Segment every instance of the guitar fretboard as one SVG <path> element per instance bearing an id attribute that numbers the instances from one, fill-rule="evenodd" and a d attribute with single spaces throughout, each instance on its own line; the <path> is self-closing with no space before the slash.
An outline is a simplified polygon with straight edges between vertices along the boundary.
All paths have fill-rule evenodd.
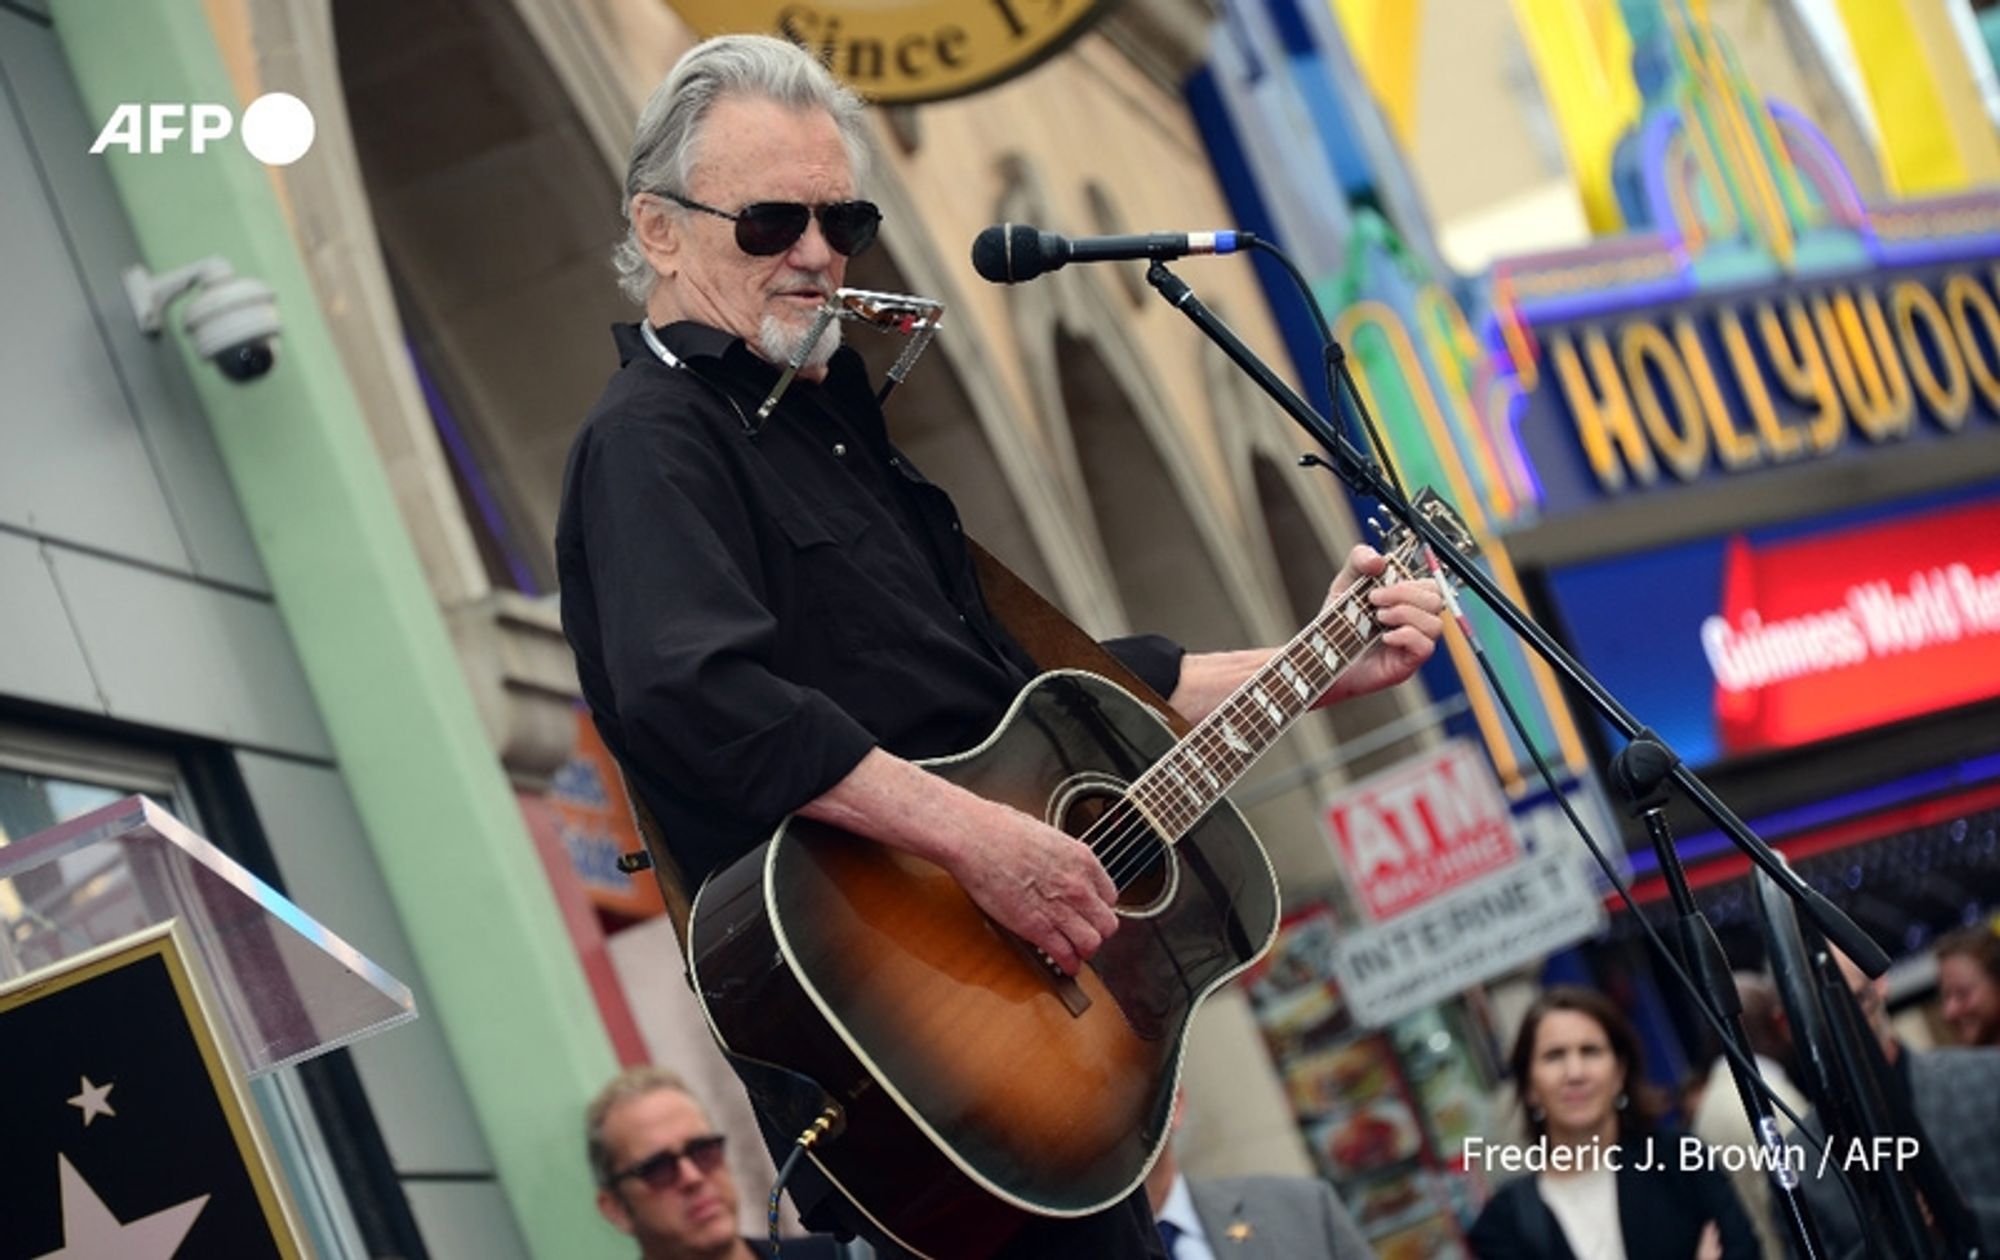
<path id="1" fill-rule="evenodd" d="M 1400 581 L 1409 552 L 1398 549 L 1381 579 L 1363 578 L 1347 589 L 1153 766 L 1130 785 L 1125 798 L 1141 810 L 1165 842 L 1174 843 L 1202 819 L 1281 736 L 1331 690 L 1338 679 L 1382 634 L 1368 597 L 1382 583 Z"/>

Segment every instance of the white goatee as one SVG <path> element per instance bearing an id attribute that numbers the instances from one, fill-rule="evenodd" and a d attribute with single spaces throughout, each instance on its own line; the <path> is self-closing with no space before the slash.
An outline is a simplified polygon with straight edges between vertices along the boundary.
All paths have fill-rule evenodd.
<path id="1" fill-rule="evenodd" d="M 791 364 L 812 327 L 810 322 L 800 326 L 791 326 L 777 316 L 766 314 L 761 321 L 758 336 L 758 349 L 767 360 L 779 364 Z M 805 368 L 823 367 L 841 345 L 841 322 L 836 319 L 829 323 L 813 346 L 809 349 L 800 365 Z"/>

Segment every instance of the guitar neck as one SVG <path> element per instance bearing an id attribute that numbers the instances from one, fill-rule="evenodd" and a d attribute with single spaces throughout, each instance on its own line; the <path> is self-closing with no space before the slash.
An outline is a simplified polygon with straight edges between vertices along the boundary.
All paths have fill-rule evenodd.
<path id="1" fill-rule="evenodd" d="M 1297 720 L 1328 694 L 1341 676 L 1382 634 L 1367 597 L 1385 580 L 1400 580 L 1393 563 L 1384 579 L 1362 578 L 1349 587 L 1165 755 L 1130 785 L 1125 797 L 1143 811 L 1162 839 L 1172 844 L 1199 822 Z"/>

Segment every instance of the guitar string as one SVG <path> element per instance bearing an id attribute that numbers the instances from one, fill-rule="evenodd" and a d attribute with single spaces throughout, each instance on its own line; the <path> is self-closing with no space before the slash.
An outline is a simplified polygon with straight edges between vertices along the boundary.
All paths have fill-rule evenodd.
<path id="1" fill-rule="evenodd" d="M 1322 696 L 1383 632 L 1380 626 L 1365 618 L 1366 634 L 1345 615 L 1375 587 L 1407 577 L 1414 547 L 1392 549 L 1389 570 L 1379 578 L 1364 578 L 1342 594 L 1340 602 L 1320 615 L 1274 655 L 1273 661 L 1227 697 L 1185 743 L 1160 759 L 1078 838 L 1104 851 L 1100 859 L 1120 891 L 1151 866 L 1162 845 L 1150 818 L 1160 815 L 1178 838 L 1198 823 L 1224 795 L 1220 790 L 1196 810 L 1175 799 L 1192 782 L 1181 775 L 1176 789 L 1146 782 L 1172 758 L 1192 750 L 1205 768 L 1211 760 L 1221 760 L 1226 768 L 1241 755 L 1232 749 L 1224 756 L 1227 738 L 1220 733 L 1224 726 L 1245 726 L 1263 746 L 1252 750 L 1240 768 L 1231 768 L 1232 782 Z M 1267 708 L 1250 702 L 1259 679 L 1267 673 L 1280 674 L 1283 663 L 1290 663 L 1299 679 L 1307 683 L 1306 707 L 1271 724 Z M 1309 642 L 1316 633 L 1329 635 L 1346 656 L 1330 667 Z M 1267 693 L 1263 705 L 1275 705 Z"/>
<path id="2" fill-rule="evenodd" d="M 1353 628 L 1346 615 L 1382 582 L 1369 577 L 1343 592 L 1342 600 L 1303 629 L 1262 668 L 1221 703 L 1186 742 L 1155 763 L 1079 837 L 1091 846 L 1121 892 L 1150 868 L 1165 846 L 1151 820 L 1155 817 L 1178 838 L 1199 823 L 1224 796 L 1218 789 L 1198 809 L 1178 800 L 1196 780 L 1176 769 L 1174 786 L 1146 782 L 1170 762 L 1193 753 L 1205 773 L 1213 776 L 1216 761 L 1230 772 L 1232 783 L 1337 682 L 1382 633 L 1379 625 L 1366 635 Z M 1305 686 L 1304 706 L 1294 713 L 1288 710 L 1293 684 L 1287 679 L 1284 689 L 1270 688 L 1266 674 L 1281 678 L 1286 663 Z M 1324 634 L 1343 654 L 1339 665 L 1330 667 L 1309 642 L 1314 633 Z M 1241 733 L 1246 727 L 1257 743 L 1247 758 L 1227 744 L 1224 726 Z M 1269 696 L 1273 689 L 1289 699 L 1283 706 Z M 1261 704 L 1251 698 L 1260 685 L 1266 693 Z M 1281 720 L 1270 721 L 1269 707 L 1280 708 Z M 1109 823 L 1115 830 L 1100 835 Z"/>
<path id="3" fill-rule="evenodd" d="M 1116 832 L 1101 839 L 1101 859 L 1116 886 L 1123 890 L 1151 868 L 1172 842 L 1163 836 L 1178 838 L 1194 827 L 1221 798 L 1221 791 L 1212 791 L 1206 801 L 1192 802 L 1183 799 L 1194 781 L 1178 771 L 1173 785 L 1161 783 L 1156 778 L 1134 784 L 1118 802 L 1125 823 Z M 1243 713 L 1232 715 L 1231 720 L 1256 743 L 1251 761 L 1269 747 L 1297 717 L 1271 722 L 1263 709 L 1246 695 Z M 1230 766 L 1232 782 L 1242 772 Z"/>
<path id="4" fill-rule="evenodd" d="M 1380 578 L 1363 579 L 1344 593 L 1340 603 L 1323 613 L 1275 654 L 1272 662 L 1230 694 L 1186 741 L 1152 766 L 1081 837 L 1093 846 L 1106 845 L 1101 860 L 1120 891 L 1152 866 L 1163 845 L 1151 820 L 1159 816 L 1176 838 L 1193 829 L 1225 793 L 1218 789 L 1196 809 L 1180 799 L 1194 781 L 1177 772 L 1174 786 L 1148 782 L 1164 764 L 1191 751 L 1205 772 L 1213 776 L 1210 760 L 1221 759 L 1233 782 L 1367 651 L 1384 630 L 1368 616 L 1358 626 L 1345 615 L 1376 586 L 1406 578 L 1414 547 L 1392 550 L 1389 570 Z M 1250 701 L 1263 674 L 1281 675 L 1284 663 L 1291 663 L 1298 680 L 1306 683 L 1305 707 L 1268 723 L 1268 707 L 1278 707 L 1268 691 L 1287 697 L 1286 688 L 1269 688 L 1260 705 Z M 1246 725 L 1263 746 L 1252 750 L 1239 769 L 1230 766 L 1241 754 L 1220 752 L 1227 739 L 1218 733 L 1224 725 Z M 1316 633 L 1329 636 L 1346 655 L 1330 667 L 1310 642 Z M 1116 828 L 1111 834 L 1090 838 L 1109 824 Z"/>
<path id="5" fill-rule="evenodd" d="M 1308 709 L 1304 708 L 1277 721 L 1271 720 L 1267 709 L 1247 692 L 1215 710 L 1226 717 L 1159 761 L 1119 799 L 1124 825 L 1093 843 L 1116 886 L 1123 890 L 1153 865 L 1164 848 L 1163 831 L 1178 838 L 1199 823 L 1222 798 L 1225 788 L 1212 788 L 1192 802 L 1181 798 L 1202 791 L 1198 779 L 1178 767 L 1172 768 L 1173 783 L 1161 783 L 1156 772 L 1172 758 L 1184 759 L 1190 749 L 1200 755 L 1207 773 L 1213 775 L 1218 762 L 1232 783 Z M 1303 665 L 1287 654 L 1307 686 L 1310 699 L 1316 699 L 1337 680 L 1338 673 L 1308 658 Z M 1219 730 L 1225 722 L 1254 743 L 1248 757 L 1228 747 Z"/>
<path id="6" fill-rule="evenodd" d="M 1086 840 L 1096 853 L 1099 843 L 1108 845 L 1100 860 L 1120 892 L 1152 866 L 1165 847 L 1151 821 L 1154 813 L 1173 816 L 1165 819 L 1177 839 L 1197 825 L 1225 795 L 1216 789 L 1206 803 L 1195 809 L 1173 798 L 1186 793 L 1190 779 L 1177 778 L 1178 789 L 1148 784 L 1159 767 L 1188 750 L 1199 748 L 1202 767 L 1220 754 L 1221 728 L 1235 724 L 1245 725 L 1262 746 L 1252 749 L 1239 767 L 1230 769 L 1232 784 L 1360 658 L 1385 631 L 1370 611 L 1358 623 L 1344 616 L 1375 587 L 1410 577 L 1415 556 L 1416 540 L 1407 539 L 1389 552 L 1387 570 L 1378 578 L 1364 578 L 1343 593 L 1340 602 L 1317 617 L 1274 655 L 1273 660 L 1235 690 L 1184 742 L 1145 771 L 1110 808 L 1077 838 Z M 1307 684 L 1306 707 L 1267 724 L 1268 709 L 1248 703 L 1258 677 L 1278 673 L 1286 661 Z M 1310 642 L 1316 631 L 1329 637 L 1346 654 L 1330 667 Z M 1109 824 L 1116 825 L 1112 834 L 1089 839 Z M 1226 767 L 1240 755 L 1233 750 L 1221 758 Z M 1150 813 L 1141 804 L 1160 807 Z"/>
<path id="7" fill-rule="evenodd" d="M 1231 748 L 1225 756 L 1226 738 L 1219 733 L 1224 724 L 1247 729 L 1259 744 L 1232 774 L 1232 782 L 1323 695 L 1369 646 L 1380 631 L 1363 635 L 1344 619 L 1350 607 L 1359 603 L 1380 581 L 1366 578 L 1344 593 L 1341 602 L 1318 618 L 1276 654 L 1271 662 L 1224 700 L 1184 744 L 1160 759 L 1082 837 L 1096 849 L 1106 844 L 1101 860 L 1121 890 L 1151 866 L 1159 845 L 1152 817 L 1159 817 L 1178 837 L 1198 823 L 1224 795 L 1220 790 L 1197 809 L 1177 799 L 1192 781 L 1181 775 L 1175 787 L 1147 783 L 1164 764 L 1192 749 L 1205 763 L 1219 759 L 1226 767 L 1243 756 Z M 1263 674 L 1277 674 L 1287 661 L 1307 687 L 1306 707 L 1270 722 L 1267 706 L 1277 704 L 1267 694 L 1262 704 L 1251 700 Z M 1329 634 L 1345 655 L 1337 667 L 1329 667 L 1309 642 L 1315 632 Z M 1090 838 L 1111 822 L 1121 806 L 1115 834 Z M 1137 870 L 1123 869 L 1136 859 Z"/>

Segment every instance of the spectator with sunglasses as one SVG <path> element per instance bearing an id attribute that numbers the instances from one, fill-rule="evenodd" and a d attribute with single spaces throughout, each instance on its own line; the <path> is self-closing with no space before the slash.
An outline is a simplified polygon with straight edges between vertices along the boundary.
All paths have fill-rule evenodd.
<path id="1" fill-rule="evenodd" d="M 645 1065 L 625 1071 L 609 1082 L 589 1104 L 585 1117 L 587 1154 L 598 1191 L 597 1204 L 605 1219 L 638 1243 L 643 1260 L 761 1260 L 770 1256 L 767 1244 L 738 1235 L 738 1194 L 725 1155 L 725 1139 L 676 1073 Z M 782 1252 L 784 1260 L 833 1260 L 841 1254 L 832 1239 L 817 1237 L 785 1241 Z"/>
<path id="2" fill-rule="evenodd" d="M 1117 927 L 1115 886 L 1089 847 L 1032 815 L 975 796 L 914 762 L 963 752 L 988 737 L 1037 669 L 987 610 L 951 499 L 896 450 L 860 356 L 839 349 L 839 321 L 814 338 L 815 315 L 844 281 L 848 259 L 873 243 L 881 214 L 859 194 L 869 155 L 862 103 L 801 48 L 766 36 L 725 36 L 697 45 L 675 66 L 641 112 L 623 192 L 629 233 L 614 255 L 625 291 L 645 308 L 642 323 L 614 329 L 622 362 L 569 452 L 556 540 L 563 620 L 592 716 L 689 887 L 761 843 L 788 814 L 826 822 L 937 864 L 995 921 L 1074 974 Z M 1271 650 L 1194 654 L 1156 636 L 1105 645 L 1192 721 L 1200 719 L 1273 656 Z M 1431 582 L 1399 582 L 1373 594 L 1383 644 L 1347 671 L 1335 692 L 1349 696 L 1406 680 L 1434 650 L 1443 599 Z M 1031 1224 L 1000 1254 L 1041 1260 L 1157 1257 L 1159 1243 L 1142 1191 L 1101 1213 Z M 805 1163 L 789 1186 L 808 1223 L 866 1235 L 886 1255 L 902 1254 Z M 1383 557 L 1358 547 L 1339 584 L 1384 571 Z M 762 411 L 786 365 L 800 365 L 774 410 Z"/>

